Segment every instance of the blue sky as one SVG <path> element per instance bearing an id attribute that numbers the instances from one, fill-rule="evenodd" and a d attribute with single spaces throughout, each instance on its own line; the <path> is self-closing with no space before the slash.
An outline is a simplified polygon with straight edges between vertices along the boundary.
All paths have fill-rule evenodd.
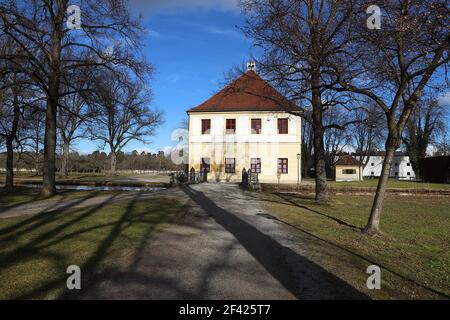
<path id="1" fill-rule="evenodd" d="M 249 60 L 253 52 L 250 40 L 246 39 L 237 27 L 243 25 L 244 19 L 237 4 L 237 0 L 130 0 L 134 11 L 143 13 L 144 25 L 147 30 L 144 53 L 149 61 L 155 66 L 155 72 L 150 84 L 154 96 L 152 106 L 165 112 L 165 123 L 158 128 L 156 136 L 149 138 L 149 143 L 144 145 L 140 142 L 130 142 L 123 151 L 129 152 L 133 150 L 152 152 L 160 150 L 167 150 L 169 146 L 173 146 L 177 143 L 171 140 L 171 134 L 175 129 L 179 128 L 182 121 L 187 118 L 186 110 L 199 104 L 208 98 L 223 85 L 226 73 L 235 65 L 241 65 Z M 89 153 L 100 148 L 100 144 L 86 140 L 81 140 L 75 143 L 73 149 L 82 153 Z M 440 102 L 450 107 L 450 91 L 442 98 Z M 109 151 L 106 146 L 105 152 Z"/>
<path id="2" fill-rule="evenodd" d="M 161 150 L 176 143 L 170 139 L 173 130 L 180 127 L 180 123 L 186 118 L 186 110 L 199 104 L 211 96 L 211 94 L 219 89 L 225 78 L 225 74 L 235 65 L 241 64 L 247 61 L 251 54 L 251 42 L 245 38 L 236 26 L 243 24 L 243 18 L 234 0 L 218 0 L 214 1 L 198 0 L 147 1 L 134 0 L 135 8 L 141 11 L 144 16 L 145 26 L 148 30 L 148 34 L 145 39 L 145 48 L 144 52 L 147 58 L 156 68 L 150 85 L 153 91 L 153 101 L 152 106 L 164 111 L 165 115 L 165 122 L 157 131 L 157 135 L 149 139 L 151 143 L 144 145 L 140 142 L 132 142 L 125 147 L 124 151 L 140 150 L 151 151 Z M 75 144 L 74 149 L 82 153 L 91 152 L 99 148 L 99 143 L 82 140 Z"/>

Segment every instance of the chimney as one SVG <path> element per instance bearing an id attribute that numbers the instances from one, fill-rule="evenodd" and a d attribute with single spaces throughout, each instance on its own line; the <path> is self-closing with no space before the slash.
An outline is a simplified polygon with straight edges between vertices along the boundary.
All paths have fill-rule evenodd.
<path id="1" fill-rule="evenodd" d="M 247 64 L 247 71 L 252 71 L 256 72 L 256 62 L 254 61 L 249 61 Z"/>

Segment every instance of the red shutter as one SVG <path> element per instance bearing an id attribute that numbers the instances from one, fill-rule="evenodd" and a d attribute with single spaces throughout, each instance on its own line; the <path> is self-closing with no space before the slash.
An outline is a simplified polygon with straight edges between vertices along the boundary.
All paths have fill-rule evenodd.
<path id="1" fill-rule="evenodd" d="M 251 121 L 251 125 L 252 133 L 256 134 L 260 134 L 261 132 L 261 119 L 252 119 Z"/>
<path id="2" fill-rule="evenodd" d="M 288 172 L 288 159 L 286 158 L 279 158 L 278 161 L 278 173 L 285 174 L 289 173 Z"/>
<path id="3" fill-rule="evenodd" d="M 236 125 L 236 120 L 234 119 L 226 119 L 226 133 L 230 134 L 234 134 L 235 133 Z"/>
<path id="4" fill-rule="evenodd" d="M 286 118 L 282 118 L 284 119 L 278 119 L 278 133 L 281 134 L 287 134 L 288 132 L 288 119 Z"/>
<path id="5" fill-rule="evenodd" d="M 202 134 L 209 134 L 210 132 L 210 119 L 202 119 Z"/>

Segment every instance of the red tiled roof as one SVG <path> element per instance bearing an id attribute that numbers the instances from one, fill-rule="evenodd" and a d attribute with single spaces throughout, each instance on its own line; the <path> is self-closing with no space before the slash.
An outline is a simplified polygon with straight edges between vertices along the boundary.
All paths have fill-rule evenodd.
<path id="1" fill-rule="evenodd" d="M 336 165 L 344 165 L 361 166 L 362 164 L 362 163 L 353 157 L 349 155 L 344 155 L 340 157 L 335 164 Z"/>
<path id="2" fill-rule="evenodd" d="M 215 112 L 238 111 L 281 111 L 300 112 L 303 110 L 291 102 L 253 71 L 248 71 L 226 87 L 201 104 L 196 107 L 189 109 L 188 112 Z"/>

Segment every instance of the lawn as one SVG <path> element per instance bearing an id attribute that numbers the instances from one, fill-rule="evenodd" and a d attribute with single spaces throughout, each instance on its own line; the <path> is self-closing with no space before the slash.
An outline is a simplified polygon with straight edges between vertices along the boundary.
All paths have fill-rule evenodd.
<path id="1" fill-rule="evenodd" d="M 44 199 L 40 197 L 40 188 L 16 187 L 13 193 L 6 193 L 4 189 L 0 188 L 0 212 L 4 209 L 36 201 Z M 55 201 L 62 201 L 72 199 L 77 199 L 93 197 L 99 195 L 112 194 L 116 194 L 120 191 L 89 191 L 67 190 L 59 190 L 57 194 L 49 198 L 46 198 L 46 200 Z"/>
<path id="2" fill-rule="evenodd" d="M 111 201 L 115 194 L 108 193 L 112 198 L 97 206 L 44 213 L 32 216 L 0 219 L 0 299 L 29 298 L 33 299 L 40 298 L 49 299 L 64 298 L 67 275 L 66 270 L 69 265 L 77 265 L 81 267 L 82 277 L 82 289 L 94 286 L 102 274 L 124 263 L 129 263 L 138 253 L 140 247 L 176 213 L 180 211 L 182 206 L 181 201 L 172 199 L 156 198 L 149 200 L 139 200 L 140 193 L 136 192 L 136 196 L 132 200 L 115 203 Z M 33 200 L 34 194 L 16 196 L 16 203 Z M 81 192 L 76 196 L 82 196 Z M 14 199 L 13 195 L 8 199 Z"/>
<path id="3" fill-rule="evenodd" d="M 388 183 L 388 188 L 413 189 L 433 189 L 446 190 L 450 190 L 450 184 L 432 183 L 421 182 L 409 181 L 398 180 L 394 179 L 390 179 Z M 372 187 L 376 188 L 378 183 L 378 179 L 368 179 L 363 181 L 344 181 L 340 182 L 334 181 L 329 181 L 329 185 L 338 187 L 339 186 L 362 187 Z"/>
<path id="4" fill-rule="evenodd" d="M 307 197 L 287 194 L 258 193 L 270 213 L 289 227 L 299 237 L 298 241 L 305 241 L 306 253 L 309 258 L 337 275 L 357 288 L 374 298 L 448 298 L 450 291 L 449 287 L 450 253 L 448 249 L 450 241 L 450 197 L 437 197 L 387 196 L 381 218 L 381 235 L 367 235 L 361 232 L 367 221 L 373 198 L 369 196 L 335 196 L 329 204 L 320 204 Z M 372 264 L 379 265 L 382 269 L 382 290 L 370 291 L 365 286 L 367 276 L 365 272 L 367 267 Z"/>

